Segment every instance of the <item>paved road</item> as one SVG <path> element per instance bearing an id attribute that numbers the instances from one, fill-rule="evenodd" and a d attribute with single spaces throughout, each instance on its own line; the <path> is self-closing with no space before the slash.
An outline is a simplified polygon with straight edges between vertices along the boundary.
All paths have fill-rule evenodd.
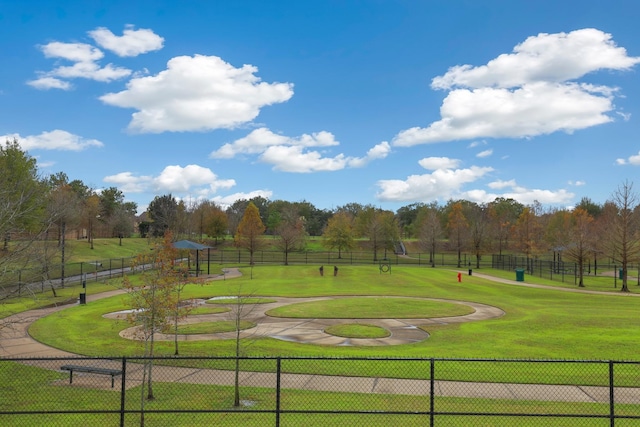
<path id="1" fill-rule="evenodd" d="M 501 399 L 513 399 L 567 402 L 595 402 L 608 403 L 610 398 L 608 387 L 501 383 L 477 383 L 450 381 L 434 381 L 434 394 L 438 396 Z M 281 378 L 281 387 L 308 390 L 413 395 L 428 395 L 430 391 L 430 380 L 380 378 L 376 377 L 344 377 L 304 374 L 283 374 Z M 32 322 L 41 317 L 63 309 L 69 306 L 60 306 L 23 312 L 6 319 L 4 325 L 11 324 L 11 328 L 6 327 L 0 330 L 0 358 L 29 358 L 23 362 L 51 369 L 51 360 L 38 360 L 34 358 L 75 358 L 77 355 L 47 346 L 36 341 L 29 336 L 28 328 Z M 233 371 L 157 366 L 154 369 L 154 377 L 163 381 L 233 385 Z M 240 384 L 274 388 L 276 383 L 275 373 L 242 372 Z M 636 388 L 616 388 L 616 403 L 640 404 L 640 387 Z M 137 386 L 142 382 L 142 365 L 128 364 L 126 389 Z M 96 387 L 96 377 L 77 375 L 74 376 L 74 386 Z M 87 296 L 87 302 L 123 293 L 123 291 L 117 290 L 100 294 Z M 211 281 L 236 277 L 240 274 L 238 270 L 230 270 L 225 277 L 210 277 Z M 500 282 L 523 286 L 537 286 L 520 282 L 498 279 Z M 110 378 L 105 378 L 102 387 L 110 389 Z M 118 361 L 104 361 L 118 368 Z M 284 303 L 291 303 L 286 299 L 282 299 Z M 306 339 L 302 335 L 300 340 Z"/>

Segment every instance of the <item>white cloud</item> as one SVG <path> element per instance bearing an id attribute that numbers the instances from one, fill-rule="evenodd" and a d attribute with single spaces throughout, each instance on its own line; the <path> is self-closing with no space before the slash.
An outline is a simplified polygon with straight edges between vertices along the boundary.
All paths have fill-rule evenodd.
<path id="1" fill-rule="evenodd" d="M 176 165 L 174 166 L 167 166 L 154 181 L 157 189 L 173 192 L 182 193 L 188 192 L 191 188 L 206 185 L 214 193 L 221 188 L 230 188 L 236 185 L 234 179 L 220 180 L 210 169 L 195 165 L 188 165 L 184 168 Z"/>
<path id="2" fill-rule="evenodd" d="M 55 41 L 39 46 L 45 57 L 69 61 L 73 63 L 72 65 L 60 65 L 49 71 L 43 72 L 38 72 L 39 78 L 26 82 L 36 89 L 58 89 L 67 90 L 71 89 L 71 85 L 62 79 L 81 78 L 103 82 L 108 82 L 130 76 L 133 71 L 110 63 L 103 67 L 97 62 L 104 57 L 104 53 L 97 47 L 84 43 L 68 43 Z M 115 36 L 108 28 L 100 27 L 88 32 L 89 36 L 93 38 L 98 44 L 122 57 L 134 56 L 162 48 L 164 39 L 148 29 L 135 30 L 132 26 L 126 26 L 122 36 Z"/>
<path id="3" fill-rule="evenodd" d="M 210 154 L 210 158 L 231 158 L 241 154 L 259 154 L 263 152 L 268 148 L 272 146 L 291 146 L 314 147 L 323 147 L 339 145 L 339 143 L 330 132 L 323 131 L 311 134 L 304 134 L 300 137 L 294 138 L 276 134 L 267 128 L 262 127 L 254 130 L 246 136 L 237 140 L 232 143 L 225 144 L 220 148 Z"/>
<path id="4" fill-rule="evenodd" d="M 516 186 L 516 181 L 512 179 L 513 180 L 505 181 L 500 180 L 494 181 L 488 184 L 488 187 L 492 189 L 501 189 L 505 188 L 514 187 Z"/>
<path id="5" fill-rule="evenodd" d="M 22 137 L 18 134 L 13 134 L 0 136 L 0 141 L 16 139 L 24 150 L 48 150 L 71 151 L 81 151 L 91 147 L 102 147 L 103 143 L 95 139 L 86 139 L 80 136 L 61 130 L 55 130 L 47 132 L 42 132 L 41 134 Z"/>
<path id="6" fill-rule="evenodd" d="M 445 75 L 436 77 L 432 81 L 432 87 L 436 89 L 449 89 L 455 86 L 475 88 L 486 87 L 515 87 L 538 81 L 555 82 L 562 82 L 579 78 L 588 73 L 604 69 L 627 70 L 640 62 L 640 57 L 628 57 L 625 49 L 616 46 L 610 34 L 591 28 L 587 28 L 565 33 L 548 34 L 542 33 L 528 38 L 522 43 L 514 47 L 512 54 L 502 54 L 485 65 L 477 67 L 466 65 L 452 67 Z"/>
<path id="7" fill-rule="evenodd" d="M 400 132 L 393 140 L 394 145 L 405 146 L 482 137 L 505 138 L 520 138 L 552 133 L 561 130 L 569 133 L 581 129 L 609 122 L 613 119 L 606 114 L 614 109 L 611 97 L 600 96 L 589 93 L 583 86 L 575 84 L 556 84 L 539 82 L 526 85 L 514 90 L 500 88 L 458 89 L 451 91 L 445 99 L 440 110 L 442 119 L 425 128 L 416 127 Z"/>
<path id="8" fill-rule="evenodd" d="M 249 200 L 256 197 L 262 197 L 266 199 L 270 199 L 273 194 L 273 192 L 269 190 L 257 190 L 250 192 L 246 193 L 240 192 L 225 196 L 217 196 L 210 199 L 224 209 L 230 206 L 235 202 L 239 200 Z"/>
<path id="9" fill-rule="evenodd" d="M 209 169 L 198 165 L 188 165 L 184 167 L 176 165 L 171 165 L 166 167 L 158 176 L 137 176 L 130 172 L 124 172 L 105 177 L 103 181 L 108 183 L 115 184 L 125 192 L 135 193 L 146 192 L 152 192 L 163 193 L 167 192 L 181 194 L 197 194 L 203 197 L 209 196 L 216 193 L 220 189 L 227 189 L 237 185 L 234 179 L 221 179 Z"/>
<path id="10" fill-rule="evenodd" d="M 508 190 L 500 193 L 490 193 L 483 190 L 473 190 L 463 193 L 463 196 L 469 200 L 480 203 L 484 203 L 492 201 L 498 197 L 507 198 L 511 198 L 525 205 L 531 204 L 536 201 L 545 204 L 564 204 L 570 202 L 575 196 L 574 194 L 562 189 L 556 191 L 539 189 L 529 189 L 518 185 L 514 179 L 506 181 L 498 180 L 490 183 L 486 186 L 493 190 Z"/>
<path id="11" fill-rule="evenodd" d="M 481 158 L 485 158 L 490 156 L 493 154 L 493 150 L 492 149 L 488 149 L 480 152 L 477 154 L 476 153 L 476 157 Z"/>
<path id="12" fill-rule="evenodd" d="M 68 60 L 74 62 L 94 62 L 104 57 L 103 51 L 91 45 L 83 43 L 73 43 L 51 42 L 45 45 L 41 45 L 40 48 L 46 58 L 59 58 Z"/>
<path id="13" fill-rule="evenodd" d="M 71 89 L 71 84 L 63 79 L 81 78 L 104 82 L 108 82 L 129 76 L 132 72 L 131 70 L 111 64 L 102 67 L 96 62 L 104 57 L 103 51 L 95 47 L 84 43 L 51 42 L 40 47 L 45 57 L 66 60 L 74 63 L 70 65 L 62 65 L 46 72 L 38 72 L 39 78 L 26 82 L 36 89 L 58 89 L 67 90 Z"/>
<path id="14" fill-rule="evenodd" d="M 127 26 L 123 32 L 123 36 L 117 36 L 108 29 L 103 27 L 99 27 L 94 30 L 88 32 L 89 36 L 94 39 L 97 44 L 103 48 L 113 52 L 119 56 L 124 57 L 131 57 L 152 51 L 160 50 L 163 47 L 164 39 L 156 34 L 151 29 L 142 29 L 134 30 L 132 26 Z"/>
<path id="15" fill-rule="evenodd" d="M 473 182 L 481 178 L 494 169 L 490 167 L 480 167 L 474 166 L 464 169 L 452 169 L 457 166 L 459 161 L 455 159 L 439 158 L 429 158 L 420 160 L 421 166 L 434 171 L 429 174 L 409 176 L 406 180 L 380 180 L 377 184 L 382 190 L 375 196 L 382 201 L 407 202 L 428 201 L 442 199 L 446 199 L 459 192 L 463 185 Z M 436 170 L 431 169 L 440 165 Z"/>
<path id="16" fill-rule="evenodd" d="M 415 127 L 399 132 L 393 140 L 394 145 L 402 146 L 477 138 L 516 138 L 531 137 L 560 131 L 571 132 L 612 121 L 610 114 L 615 108 L 612 101 L 618 89 L 573 81 L 588 73 L 605 69 L 628 70 L 640 62 L 640 57 L 629 57 L 624 49 L 615 45 L 610 35 L 595 29 L 582 29 L 570 33 L 542 34 L 529 38 L 514 48 L 514 53 L 501 55 L 485 65 L 477 67 L 466 65 L 452 67 L 447 73 L 432 80 L 432 88 L 450 90 L 440 109 L 441 120 L 431 123 L 427 128 Z"/>
<path id="17" fill-rule="evenodd" d="M 196 55 L 175 57 L 168 61 L 167 69 L 153 76 L 133 78 L 128 82 L 126 90 L 116 93 L 109 93 L 99 98 L 105 103 L 124 108 L 132 108 L 139 110 L 133 114 L 129 127 L 130 131 L 156 133 L 168 131 L 203 131 L 224 128 L 234 128 L 253 120 L 264 106 L 287 101 L 293 94 L 293 85 L 289 83 L 264 83 L 256 76 L 257 68 L 251 65 L 244 65 L 240 68 L 236 68 L 215 56 Z"/>
<path id="18" fill-rule="evenodd" d="M 122 191 L 126 193 L 141 193 L 149 190 L 154 178 L 151 176 L 136 176 L 130 172 L 123 172 L 115 175 L 108 176 L 102 179 L 104 182 L 115 185 Z"/>
<path id="19" fill-rule="evenodd" d="M 231 143 L 226 144 L 210 154 L 210 158 L 232 158 L 238 155 L 259 155 L 260 161 L 273 165 L 273 169 L 286 172 L 303 173 L 340 170 L 349 167 L 362 167 L 373 160 L 385 158 L 390 152 L 391 148 L 388 142 L 384 141 L 369 149 L 364 157 L 349 157 L 341 153 L 333 157 L 324 157 L 320 151 L 308 151 L 313 147 L 329 147 L 339 145 L 332 133 L 324 131 L 311 134 L 304 134 L 298 137 L 289 137 L 277 134 L 266 128 L 254 129 L 250 134 Z"/>
<path id="20" fill-rule="evenodd" d="M 348 163 L 348 159 L 342 154 L 332 157 L 323 157 L 318 151 L 311 151 L 303 152 L 303 147 L 299 146 L 271 146 L 266 149 L 260 157 L 261 161 L 274 165 L 274 169 L 286 172 L 290 172 L 305 173 L 323 171 L 334 171 L 344 169 Z"/>
<path id="21" fill-rule="evenodd" d="M 582 186 L 586 185 L 586 182 L 584 181 L 579 180 L 575 181 L 569 181 L 568 184 L 572 186 Z"/>
<path id="22" fill-rule="evenodd" d="M 445 157 L 427 157 L 429 158 L 424 158 L 418 161 L 419 165 L 428 170 L 449 169 L 453 169 L 459 167 L 460 161 L 459 159 L 453 159 Z"/>
<path id="23" fill-rule="evenodd" d="M 470 143 L 468 147 L 471 148 L 475 148 L 483 145 L 487 145 L 488 144 L 486 140 L 481 140 L 483 141 L 474 141 Z"/>
<path id="24" fill-rule="evenodd" d="M 627 159 L 621 158 L 616 159 L 616 163 L 619 165 L 627 165 L 640 166 L 640 152 L 637 153 L 639 154 L 629 156 Z"/>
<path id="25" fill-rule="evenodd" d="M 364 157 L 357 157 L 349 158 L 347 163 L 349 167 L 355 167 L 353 168 L 363 167 L 371 161 L 374 160 L 383 159 L 387 157 L 391 151 L 391 145 L 386 141 L 384 141 L 369 149 Z"/>
<path id="26" fill-rule="evenodd" d="M 539 189 L 529 189 L 519 186 L 512 179 L 510 190 L 502 193 L 490 193 L 480 189 L 467 191 L 460 194 L 461 198 L 479 203 L 487 203 L 492 201 L 499 197 L 508 199 L 511 198 L 525 205 L 529 205 L 535 202 L 539 202 L 543 204 L 568 204 L 576 195 L 563 189 L 557 190 L 556 191 Z"/>
<path id="27" fill-rule="evenodd" d="M 78 62 L 70 66 L 61 66 L 56 68 L 45 75 L 46 76 L 52 76 L 70 79 L 75 78 L 81 78 L 103 82 L 108 82 L 126 77 L 131 74 L 131 70 L 109 64 L 104 67 L 100 67 L 96 62 Z"/>
<path id="28" fill-rule="evenodd" d="M 41 77 L 34 80 L 27 81 L 27 84 L 37 89 L 44 90 L 53 89 L 70 90 L 72 87 L 70 83 L 53 77 L 48 77 L 44 76 L 46 77 Z"/>

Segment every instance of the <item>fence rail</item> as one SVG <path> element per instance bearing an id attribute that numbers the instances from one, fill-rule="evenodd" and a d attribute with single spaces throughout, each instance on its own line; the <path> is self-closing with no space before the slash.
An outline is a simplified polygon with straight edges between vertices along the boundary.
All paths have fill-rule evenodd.
<path id="1" fill-rule="evenodd" d="M 640 362 L 620 361 L 457 359 L 415 358 L 348 358 L 228 357 L 76 358 L 0 359 L 0 416 L 3 426 L 84 426 L 89 425 L 130 426 L 143 424 L 147 426 L 239 425 L 248 426 L 366 426 L 413 425 L 443 426 L 496 425 L 548 426 L 637 425 L 640 420 Z M 150 376 L 154 379 L 150 389 L 147 384 Z M 237 378 L 234 367 L 237 361 L 239 366 Z M 113 385 L 111 376 L 115 371 L 116 379 Z"/>
<path id="2" fill-rule="evenodd" d="M 303 265 L 385 265 L 389 268 L 396 266 L 411 266 L 457 268 L 465 269 L 490 268 L 506 270 L 525 269 L 528 274 L 565 282 L 575 282 L 577 278 L 577 266 L 573 263 L 529 258 L 512 255 L 493 255 L 484 257 L 479 262 L 470 254 L 462 254 L 460 261 L 455 254 L 444 252 L 432 255 L 421 253 L 405 255 L 381 251 L 375 258 L 372 252 L 341 252 L 329 251 L 307 252 L 292 252 L 287 255 L 280 251 L 265 251 L 254 252 L 253 261 L 254 265 L 272 265 L 276 264 Z M 59 287 L 83 281 L 95 282 L 123 276 L 131 271 L 135 257 L 128 258 L 98 259 L 89 262 L 67 263 L 63 269 L 61 264 L 49 266 L 45 275 L 41 269 L 29 268 L 3 272 L 1 293 L 7 293 L 9 286 L 17 296 L 23 293 L 42 292 L 52 286 Z M 189 253 L 185 260 L 189 263 L 191 268 L 198 268 L 198 273 L 208 273 L 215 269 L 215 265 L 241 266 L 250 264 L 251 260 L 249 252 L 242 250 L 204 250 L 196 255 Z M 616 271 L 620 267 L 608 260 L 595 263 L 588 262 L 584 267 L 585 274 L 597 274 L 604 271 Z M 640 286 L 640 263 L 628 266 L 628 274 L 635 273 Z"/>
<path id="3" fill-rule="evenodd" d="M 553 260 L 536 259 L 521 256 L 509 255 L 500 255 L 494 254 L 491 258 L 491 268 L 512 271 L 519 269 L 524 270 L 527 274 L 552 280 L 577 283 L 579 272 L 579 267 L 577 263 L 563 261 L 559 259 Z M 583 267 L 583 275 L 588 276 L 592 275 L 595 276 L 603 272 L 612 272 L 614 282 L 622 277 L 623 272 L 621 270 L 620 265 L 613 263 L 609 260 L 605 262 L 599 262 L 589 260 Z M 638 284 L 640 285 L 640 264 L 629 264 L 627 268 L 628 277 L 633 275 Z"/>

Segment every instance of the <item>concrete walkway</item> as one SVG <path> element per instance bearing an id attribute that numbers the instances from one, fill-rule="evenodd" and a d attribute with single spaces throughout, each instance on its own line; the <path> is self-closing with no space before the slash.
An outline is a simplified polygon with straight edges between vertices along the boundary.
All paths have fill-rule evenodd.
<path id="1" fill-rule="evenodd" d="M 439 396 L 499 399 L 514 399 L 565 402 L 593 402 L 608 403 L 610 399 L 609 388 L 588 386 L 499 383 L 479 383 L 438 380 L 434 382 L 434 395 Z M 281 374 L 281 387 L 305 390 L 412 395 L 428 395 L 431 391 L 430 380 L 315 375 L 307 374 Z M 51 369 L 51 360 L 39 360 L 35 358 L 77 358 L 77 355 L 47 346 L 36 341 L 29 336 L 28 329 L 31 323 L 39 318 L 68 307 L 60 306 L 23 312 L 5 319 L 5 325 L 11 325 L 0 330 L 0 358 L 28 358 L 23 362 Z M 284 319 L 269 320 L 265 315 L 263 331 L 276 338 L 333 345 L 389 345 L 409 342 L 417 337 L 413 335 L 395 338 L 383 343 L 362 343 L 331 341 L 332 337 L 320 332 L 329 320 L 307 320 L 293 319 L 293 324 L 284 324 Z M 233 385 L 233 371 L 161 366 L 154 366 L 154 377 L 158 381 L 179 382 L 201 384 Z M 467 302 L 457 302 L 473 306 L 477 310 L 473 315 L 438 319 L 406 319 L 402 321 L 370 319 L 365 322 L 379 321 L 390 328 L 396 328 L 398 335 L 408 324 L 412 330 L 415 323 L 427 321 L 439 322 L 470 321 L 502 315 L 501 309 Z M 241 385 L 274 388 L 276 383 L 275 373 L 241 372 Z M 615 398 L 616 403 L 640 404 L 640 387 L 617 387 Z M 104 383 L 100 388 L 110 389 L 110 378 L 98 379 L 94 376 L 75 374 L 73 387 L 92 387 Z M 142 380 L 142 364 L 128 363 L 125 388 L 139 386 Z M 88 302 L 125 292 L 117 290 L 100 294 L 87 296 Z M 300 302 L 300 299 L 281 298 L 271 306 Z M 488 279 L 521 286 L 538 286 L 484 276 Z M 210 279 L 217 280 L 236 277 L 241 273 L 230 269 L 225 276 Z M 119 368 L 118 361 L 104 359 L 105 367 Z M 67 380 L 60 380 L 61 384 L 68 384 Z M 121 387 L 116 381 L 116 390 Z M 265 305 L 262 316 L 269 305 Z M 77 363 L 96 363 L 90 361 Z"/>

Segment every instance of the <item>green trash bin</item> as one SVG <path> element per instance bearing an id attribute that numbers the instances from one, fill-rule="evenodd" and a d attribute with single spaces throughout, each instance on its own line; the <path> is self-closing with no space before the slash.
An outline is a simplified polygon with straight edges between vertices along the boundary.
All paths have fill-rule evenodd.
<path id="1" fill-rule="evenodd" d="M 624 273 L 622 268 L 620 268 L 619 271 L 619 277 L 618 277 L 621 281 L 624 277 Z"/>
<path id="2" fill-rule="evenodd" d="M 516 274 L 516 281 L 523 282 L 524 280 L 524 269 L 517 269 L 515 270 Z"/>

